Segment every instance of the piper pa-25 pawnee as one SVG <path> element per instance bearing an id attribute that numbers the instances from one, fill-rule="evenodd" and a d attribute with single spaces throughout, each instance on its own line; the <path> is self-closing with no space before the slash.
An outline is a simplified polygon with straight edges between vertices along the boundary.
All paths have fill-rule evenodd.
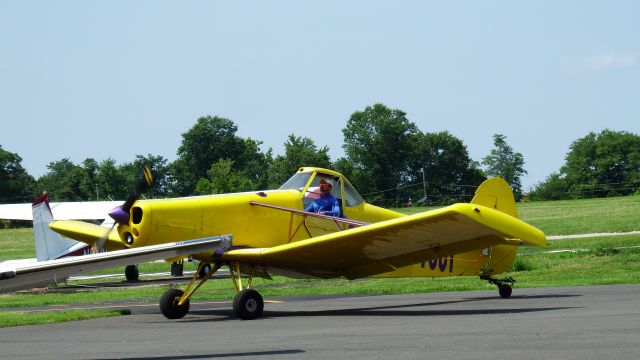
<path id="1" fill-rule="evenodd" d="M 175 319 L 184 317 L 189 312 L 189 299 L 198 288 L 223 266 L 227 266 L 237 293 L 233 302 L 233 311 L 240 319 L 256 319 L 263 313 L 263 297 L 251 286 L 252 278 L 279 275 L 290 277 L 344 278 L 383 277 L 479 276 L 498 286 L 501 297 L 511 296 L 513 279 L 496 279 L 494 275 L 504 272 L 510 267 L 516 255 L 517 247 L 522 245 L 547 246 L 547 239 L 542 231 L 518 219 L 513 194 L 507 183 L 499 178 L 489 179 L 479 186 L 471 203 L 461 203 L 412 215 L 405 215 L 366 203 L 344 176 L 328 169 L 306 167 L 300 169 L 277 190 L 157 200 L 137 200 L 133 198 L 110 213 L 118 225 L 105 236 L 103 227 L 76 221 L 54 221 L 49 228 L 65 236 L 91 244 L 99 241 L 104 248 L 128 248 L 117 252 L 127 252 L 167 243 L 209 240 L 208 249 L 193 251 L 188 255 L 201 262 L 199 271 L 208 267 L 207 274 L 198 280 L 198 270 L 184 291 L 173 288 L 166 291 L 160 299 L 160 310 L 166 318 Z M 332 184 L 332 195 L 338 199 L 340 216 L 328 216 L 302 210 L 316 198 L 321 179 Z M 247 285 L 243 287 L 243 274 Z"/>

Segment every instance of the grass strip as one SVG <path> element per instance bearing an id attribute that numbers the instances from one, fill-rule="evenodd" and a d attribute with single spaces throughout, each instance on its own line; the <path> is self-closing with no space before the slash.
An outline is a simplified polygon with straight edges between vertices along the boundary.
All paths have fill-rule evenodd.
<path id="1" fill-rule="evenodd" d="M 5 312 L 0 312 L 0 328 L 7 327 L 30 325 L 38 325 L 55 323 L 90 319 L 125 315 L 129 315 L 130 311 L 126 309 L 120 310 L 76 310 L 54 311 L 27 311 Z"/>

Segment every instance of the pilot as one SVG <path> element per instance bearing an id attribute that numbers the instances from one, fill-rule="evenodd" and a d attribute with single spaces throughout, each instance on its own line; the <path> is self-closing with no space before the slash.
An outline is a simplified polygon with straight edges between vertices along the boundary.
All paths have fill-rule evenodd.
<path id="1" fill-rule="evenodd" d="M 306 207 L 304 211 L 309 212 L 313 212 L 321 215 L 336 216 L 340 216 L 340 211 L 339 204 L 336 198 L 332 196 L 331 192 L 332 190 L 332 184 L 323 179 L 319 182 L 320 188 L 320 197 L 316 199 Z"/>

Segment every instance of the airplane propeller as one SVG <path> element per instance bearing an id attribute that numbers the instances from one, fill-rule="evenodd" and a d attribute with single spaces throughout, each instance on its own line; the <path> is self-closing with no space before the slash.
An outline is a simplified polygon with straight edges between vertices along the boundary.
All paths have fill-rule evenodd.
<path id="1" fill-rule="evenodd" d="M 102 250 L 107 239 L 116 224 L 127 224 L 129 221 L 129 212 L 134 203 L 138 200 L 142 193 L 150 188 L 153 184 L 153 175 L 149 166 L 148 165 L 143 168 L 143 175 L 138 180 L 123 204 L 111 210 L 108 214 L 115 222 L 102 238 L 96 241 L 95 245 L 98 251 Z M 125 239 L 125 242 L 130 245 L 133 241 L 133 239 Z"/>

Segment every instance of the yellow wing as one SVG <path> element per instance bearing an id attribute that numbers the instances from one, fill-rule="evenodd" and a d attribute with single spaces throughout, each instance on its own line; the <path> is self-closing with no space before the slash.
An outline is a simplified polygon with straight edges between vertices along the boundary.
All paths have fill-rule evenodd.
<path id="1" fill-rule="evenodd" d="M 267 272 L 325 277 L 344 276 L 351 279 L 383 273 L 427 260 L 453 255 L 461 252 L 488 247 L 499 244 L 547 246 L 546 237 L 540 230 L 516 218 L 494 209 L 476 204 L 456 204 L 445 208 L 381 222 L 272 248 L 231 250 L 218 257 L 218 261 L 236 261 L 246 264 L 256 265 Z"/>

